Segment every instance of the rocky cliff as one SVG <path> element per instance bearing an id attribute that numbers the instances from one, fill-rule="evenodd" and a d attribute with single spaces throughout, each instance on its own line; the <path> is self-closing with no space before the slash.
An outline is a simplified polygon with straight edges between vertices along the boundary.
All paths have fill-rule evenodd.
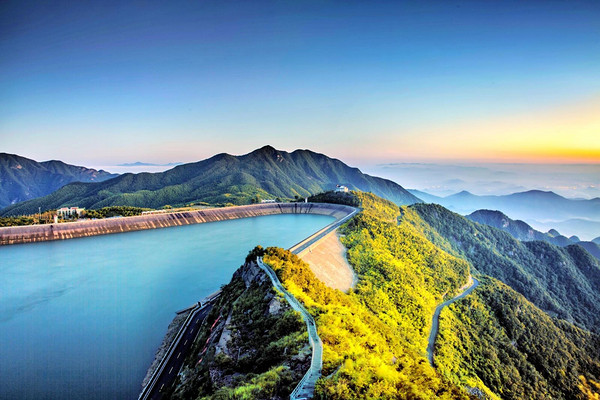
<path id="1" fill-rule="evenodd" d="M 310 363 L 311 350 L 308 341 L 305 325 L 300 317 L 279 294 L 275 292 L 268 277 L 253 263 L 249 262 L 238 269 L 229 284 L 223 287 L 221 295 L 203 324 L 191 352 L 180 372 L 178 380 L 168 393 L 168 398 L 176 399 L 199 398 L 213 399 L 247 395 L 254 399 L 286 399 L 307 370 Z"/>

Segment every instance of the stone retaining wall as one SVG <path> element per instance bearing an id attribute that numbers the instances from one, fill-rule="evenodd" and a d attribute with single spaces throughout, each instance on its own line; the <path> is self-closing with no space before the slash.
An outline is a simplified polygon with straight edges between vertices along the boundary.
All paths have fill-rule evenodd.
<path id="1" fill-rule="evenodd" d="M 74 238 L 115 233 L 193 224 L 268 215 L 301 213 L 327 215 L 340 219 L 353 212 L 354 208 L 342 205 L 321 203 L 269 203 L 243 206 L 208 209 L 193 211 L 153 214 L 131 217 L 90 220 L 68 223 L 7 227 L 0 228 L 0 245 L 26 243 Z"/>

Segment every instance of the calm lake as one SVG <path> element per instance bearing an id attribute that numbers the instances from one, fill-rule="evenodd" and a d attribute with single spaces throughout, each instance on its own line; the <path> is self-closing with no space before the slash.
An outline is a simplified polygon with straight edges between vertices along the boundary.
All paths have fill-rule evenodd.
<path id="1" fill-rule="evenodd" d="M 244 219 L 51 242 L 0 247 L 0 399 L 137 399 L 145 373 L 176 311 L 191 305 L 230 281 L 231 275 L 243 262 L 246 255 L 255 245 L 289 247 L 334 221 L 332 217 L 317 215 L 298 215 L 290 214 Z"/>

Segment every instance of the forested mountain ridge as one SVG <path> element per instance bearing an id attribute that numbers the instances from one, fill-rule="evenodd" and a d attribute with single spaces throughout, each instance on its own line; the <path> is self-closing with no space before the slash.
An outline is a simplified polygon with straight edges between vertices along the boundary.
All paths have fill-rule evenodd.
<path id="1" fill-rule="evenodd" d="M 479 210 L 465 217 L 469 220 L 494 227 L 507 232 L 517 239 L 523 241 L 529 241 L 540 240 L 563 247 L 574 244 L 581 246 L 598 259 L 600 259 L 600 246 L 596 243 L 592 241 L 581 241 L 577 236 L 568 237 L 559 234 L 555 229 L 545 234 L 536 230 L 523 221 L 511 219 L 500 211 L 483 210 Z"/>
<path id="2" fill-rule="evenodd" d="M 39 162 L 13 154 L 0 153 L 0 208 L 20 202 L 47 195 L 72 182 L 101 182 L 118 176 L 102 170 L 97 170 L 68 164 L 55 160 Z"/>
<path id="3" fill-rule="evenodd" d="M 490 210 L 478 210 L 466 216 L 469 220 L 494 227 L 507 232 L 517 239 L 523 241 L 543 240 L 559 246 L 566 246 L 575 243 L 568 237 L 561 235 L 555 230 L 555 234 L 547 233 L 543 233 L 533 228 L 528 224 L 521 220 L 513 220 L 500 211 Z"/>
<path id="4" fill-rule="evenodd" d="M 598 301 L 600 294 L 600 267 L 598 261 L 579 246 L 572 245 L 562 248 L 543 242 L 521 243 L 500 230 L 472 222 L 437 205 L 415 204 L 401 207 L 397 225 L 409 233 L 411 226 L 416 237 L 423 235 L 437 248 L 467 261 L 482 283 L 473 294 L 451 306 L 452 310 L 459 309 L 463 312 L 454 312 L 454 319 L 448 317 L 448 310 L 443 313 L 444 318 L 440 323 L 442 339 L 436 345 L 436 365 L 440 373 L 475 398 L 506 399 L 596 399 L 600 394 L 600 337 L 598 333 Z M 358 253 L 380 254 L 371 268 L 393 263 L 392 259 L 381 258 L 381 249 L 390 248 L 396 255 L 399 248 L 383 246 L 378 239 L 379 234 L 390 235 L 380 228 L 375 231 L 371 230 L 372 241 L 363 233 L 364 247 L 357 247 Z M 544 313 L 534 303 L 543 304 L 542 298 L 555 305 L 559 312 Z M 371 211 L 380 207 L 371 205 L 366 209 L 365 216 L 375 213 L 381 218 L 392 220 L 391 212 Z M 409 240 L 409 249 L 401 250 L 405 254 L 424 248 L 419 240 Z M 516 285 L 516 290 L 487 275 L 495 276 Z M 414 254 L 403 261 L 418 259 Z M 414 279 L 406 279 L 419 287 Z M 591 327 L 596 333 L 588 331 L 585 327 Z M 347 229 L 354 223 L 363 226 L 355 219 Z M 482 243 L 479 248 L 474 247 L 476 242 Z M 365 207 L 364 196 L 360 204 Z M 350 247 L 348 254 L 352 263 Z M 580 328 L 568 321 L 576 322 Z M 505 264 L 512 259 L 512 265 Z M 382 279 L 389 279 L 387 274 Z"/>
<path id="5" fill-rule="evenodd" d="M 441 373 L 460 386 L 485 388 L 503 399 L 532 399 L 536 400 L 555 399 L 597 399 L 600 391 L 600 336 L 578 328 L 561 320 L 551 318 L 508 286 L 492 278 L 484 277 L 476 290 L 462 301 L 455 303 L 442 312 L 440 323 L 441 331 L 436 345 L 437 361 Z"/>
<path id="6" fill-rule="evenodd" d="M 410 222 L 411 211 L 417 213 L 420 220 L 426 222 L 419 227 L 432 242 L 453 254 L 468 260 L 477 272 L 495 277 L 510 286 L 537 306 L 551 315 L 573 322 L 582 327 L 600 332 L 600 263 L 580 246 L 572 245 L 562 248 L 543 241 L 522 242 L 514 238 L 508 233 L 489 226 L 473 222 L 438 205 L 430 204 L 416 204 L 405 209 L 403 218 Z"/>
<path id="7" fill-rule="evenodd" d="M 63 206 L 76 206 L 90 208 L 99 208 L 113 205 L 158 208 L 168 205 L 174 205 L 192 202 L 204 202 L 212 204 L 246 204 L 260 199 L 305 197 L 322 191 L 334 189 L 338 183 L 352 189 L 372 192 L 399 204 L 412 204 L 420 200 L 392 181 L 364 174 L 357 168 L 350 167 L 338 160 L 307 150 L 297 150 L 290 153 L 267 146 L 242 156 L 219 154 L 202 161 L 181 165 L 161 173 L 124 174 L 110 181 L 90 184 L 71 184 L 46 197 L 15 205 L 2 210 L 3 215 L 26 214 L 41 209 L 51 209 Z"/>

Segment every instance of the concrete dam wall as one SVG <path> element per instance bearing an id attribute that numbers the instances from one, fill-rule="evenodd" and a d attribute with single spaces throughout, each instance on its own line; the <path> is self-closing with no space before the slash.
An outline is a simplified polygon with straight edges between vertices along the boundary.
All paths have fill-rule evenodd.
<path id="1" fill-rule="evenodd" d="M 142 230 L 220 221 L 225 220 L 280 214 L 316 214 L 333 216 L 338 220 L 345 217 L 353 212 L 355 208 L 343 205 L 320 203 L 270 203 L 264 204 L 208 209 L 192 211 L 142 215 L 131 217 L 79 221 L 70 223 L 6 227 L 0 228 L 0 245 L 16 244 L 65 239 Z"/>

